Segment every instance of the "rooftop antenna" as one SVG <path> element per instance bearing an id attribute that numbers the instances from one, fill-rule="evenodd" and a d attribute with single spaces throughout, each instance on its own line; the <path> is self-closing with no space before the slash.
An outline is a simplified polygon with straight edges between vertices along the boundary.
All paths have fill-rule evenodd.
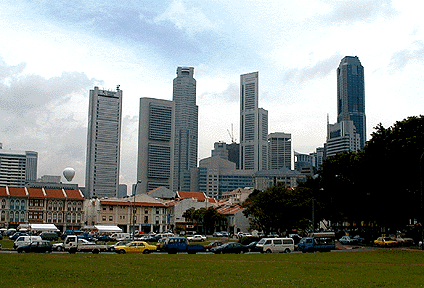
<path id="1" fill-rule="evenodd" d="M 120 86 L 119 83 L 116 87 L 116 90 L 119 91 L 120 90 Z"/>

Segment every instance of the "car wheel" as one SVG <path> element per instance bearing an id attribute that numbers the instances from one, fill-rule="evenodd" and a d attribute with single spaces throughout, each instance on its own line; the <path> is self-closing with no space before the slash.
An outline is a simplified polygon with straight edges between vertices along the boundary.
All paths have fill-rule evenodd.
<path id="1" fill-rule="evenodd" d="M 57 249 L 57 251 L 63 251 L 63 247 L 59 246 Z"/>
<path id="2" fill-rule="evenodd" d="M 125 254 L 127 252 L 124 250 L 119 250 L 119 254 Z"/>
<path id="3" fill-rule="evenodd" d="M 273 252 L 269 249 L 265 251 L 267 252 L 265 253 L 271 253 Z"/>
<path id="4" fill-rule="evenodd" d="M 143 251 L 143 254 L 149 254 L 150 252 L 150 250 L 146 249 Z"/>
<path id="5" fill-rule="evenodd" d="M 291 251 L 291 250 L 287 248 L 288 249 L 285 249 L 284 253 L 290 253 Z"/>

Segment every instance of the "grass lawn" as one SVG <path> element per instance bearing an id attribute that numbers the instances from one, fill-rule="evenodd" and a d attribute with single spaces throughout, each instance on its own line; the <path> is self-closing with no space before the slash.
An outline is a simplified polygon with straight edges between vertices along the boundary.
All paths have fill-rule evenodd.
<path id="1" fill-rule="evenodd" d="M 192 255 L 184 254 L 171 255 L 163 254 L 127 254 L 123 255 L 113 254 L 26 254 L 0 254 L 0 287 L 285 287 L 419 287 L 424 285 L 424 251 L 391 250 L 387 249 L 377 251 L 317 253 L 309 254 L 259 254 L 225 255 L 203 254 Z"/>

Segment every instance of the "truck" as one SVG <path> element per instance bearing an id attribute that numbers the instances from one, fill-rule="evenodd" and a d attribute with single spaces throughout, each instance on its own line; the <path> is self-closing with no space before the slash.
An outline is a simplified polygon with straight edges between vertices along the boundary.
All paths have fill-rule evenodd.
<path id="1" fill-rule="evenodd" d="M 108 251 L 108 246 L 103 244 L 97 244 L 93 242 L 90 242 L 84 239 L 79 239 L 77 235 L 67 235 L 64 242 L 63 246 L 64 250 L 70 252 L 68 253 L 85 252 L 92 252 L 93 254 L 97 254 L 100 252 L 104 251 Z"/>
<path id="2" fill-rule="evenodd" d="M 162 246 L 162 250 L 168 252 L 168 254 L 175 254 L 179 252 L 186 252 L 189 254 L 195 254 L 199 252 L 204 252 L 205 250 L 204 246 L 197 244 L 188 244 L 188 242 L 187 238 L 183 237 L 168 237 Z"/>
<path id="3" fill-rule="evenodd" d="M 303 237 L 300 241 L 297 246 L 297 250 L 304 252 L 302 253 L 311 252 L 328 252 L 335 249 L 335 233 L 333 232 L 321 232 L 317 233 L 312 233 L 307 237 Z"/>

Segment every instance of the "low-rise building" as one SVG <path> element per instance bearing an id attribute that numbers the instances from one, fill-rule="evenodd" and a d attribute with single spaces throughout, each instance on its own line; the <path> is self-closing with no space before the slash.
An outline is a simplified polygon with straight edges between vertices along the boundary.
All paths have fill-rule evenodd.
<path id="1" fill-rule="evenodd" d="M 290 170 L 284 167 L 277 170 L 264 170 L 256 172 L 253 176 L 254 189 L 263 190 L 278 185 L 282 185 L 287 188 L 293 188 L 297 187 L 298 181 L 306 181 L 307 177 L 299 172 L 298 171 Z"/>
<path id="2" fill-rule="evenodd" d="M 15 228 L 21 224 L 40 223 L 38 224 L 48 223 L 55 224 L 60 231 L 64 231 L 67 229 L 77 229 L 81 228 L 83 224 L 84 214 L 83 206 L 84 200 L 83 194 L 78 190 L 19 187 L 0 186 L 0 227 L 9 228 Z"/>
<path id="3" fill-rule="evenodd" d="M 140 231 L 145 233 L 152 232 L 163 232 L 172 229 L 170 221 L 171 217 L 169 206 L 162 201 L 151 197 L 145 194 L 135 194 L 137 195 L 125 198 L 111 198 L 93 199 L 87 200 L 85 204 L 86 218 L 86 223 L 91 226 L 98 225 L 116 225 L 125 232 Z"/>

